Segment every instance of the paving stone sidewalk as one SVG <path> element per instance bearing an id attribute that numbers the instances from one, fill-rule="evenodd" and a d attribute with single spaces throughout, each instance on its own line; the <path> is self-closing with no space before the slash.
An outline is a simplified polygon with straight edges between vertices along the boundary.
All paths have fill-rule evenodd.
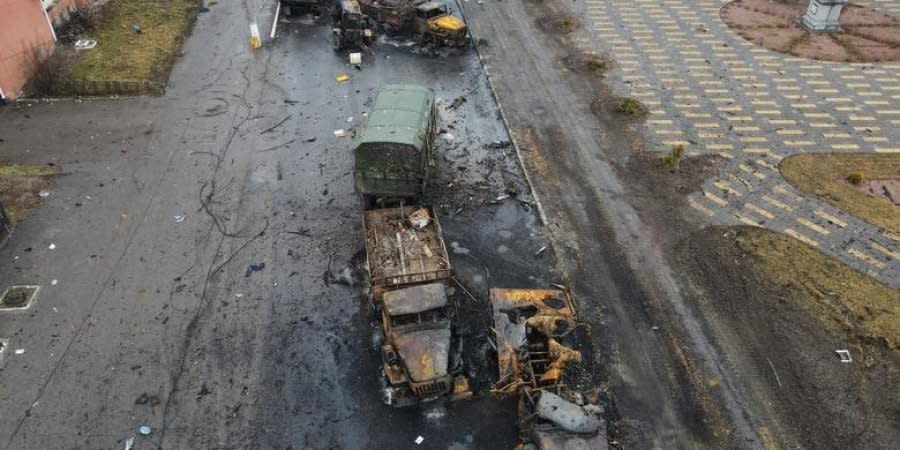
<path id="1" fill-rule="evenodd" d="M 718 11 L 728 1 L 706 0 L 585 0 L 593 29 L 588 31 L 594 42 L 580 42 L 586 48 L 602 47 L 615 61 L 622 77 L 616 93 L 640 99 L 651 111 L 644 130 L 651 145 L 661 151 L 682 142 L 691 154 L 715 153 L 729 160 L 724 172 L 704 183 L 701 191 L 689 196 L 690 205 L 711 224 L 747 224 L 779 231 L 811 245 L 894 288 L 900 288 L 900 238 L 817 199 L 806 197 L 787 183 L 778 172 L 778 161 L 792 154 L 816 152 L 900 152 L 900 63 L 854 64 L 815 61 L 769 51 L 743 39 L 720 20 Z M 874 0 L 860 3 L 900 18 L 900 1 Z"/>

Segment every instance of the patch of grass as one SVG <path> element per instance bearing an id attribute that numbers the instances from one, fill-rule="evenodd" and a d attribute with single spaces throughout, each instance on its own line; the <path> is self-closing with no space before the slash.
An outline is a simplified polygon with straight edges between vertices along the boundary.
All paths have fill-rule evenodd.
<path id="1" fill-rule="evenodd" d="M 51 189 L 54 181 L 54 177 L 58 172 L 55 167 L 45 166 L 34 166 L 4 165 L 0 164 L 0 201 L 3 205 L 10 221 L 14 225 L 22 219 L 28 212 L 41 204 L 44 200 L 39 195 L 39 191 Z"/>
<path id="2" fill-rule="evenodd" d="M 875 197 L 853 183 L 858 178 L 859 184 L 865 180 L 892 179 L 900 179 L 900 154 L 803 154 L 785 158 L 780 165 L 780 170 L 785 179 L 801 191 L 809 195 L 818 197 L 831 204 L 893 233 L 900 233 L 900 207 L 894 205 L 886 199 Z"/>
<path id="3" fill-rule="evenodd" d="M 70 80 L 112 81 L 147 81 L 160 82 L 165 80 L 185 34 L 196 16 L 199 5 L 198 0 L 115 0 L 105 6 L 98 22 L 93 25 L 94 33 L 92 37 L 99 43 L 93 50 L 83 52 L 70 68 L 66 78 Z M 134 23 L 141 29 L 139 34 L 133 30 Z"/>
<path id="4" fill-rule="evenodd" d="M 900 350 L 900 291 L 892 289 L 801 242 L 771 231 L 753 227 L 740 227 L 736 235 L 736 240 L 741 249 L 751 254 L 757 263 L 752 267 L 760 271 L 784 292 L 783 298 L 798 302 L 815 316 L 830 329 L 860 343 L 881 342 L 894 351 Z"/>
<path id="5" fill-rule="evenodd" d="M 672 146 L 671 150 L 666 154 L 660 156 L 659 161 L 660 165 L 667 168 L 674 168 L 678 166 L 684 155 L 685 148 L 684 145 L 679 143 Z"/>
<path id="6" fill-rule="evenodd" d="M 643 116 L 647 111 L 647 107 L 637 100 L 629 98 L 622 99 L 616 106 L 614 110 L 618 113 L 626 115 L 630 117 L 636 117 Z"/>

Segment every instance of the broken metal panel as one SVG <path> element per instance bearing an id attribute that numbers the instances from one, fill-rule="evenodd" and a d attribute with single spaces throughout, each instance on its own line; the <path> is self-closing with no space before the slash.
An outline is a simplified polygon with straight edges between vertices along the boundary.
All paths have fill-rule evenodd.
<path id="1" fill-rule="evenodd" d="M 388 314 L 392 316 L 419 313 L 433 309 L 445 307 L 447 303 L 446 289 L 444 283 L 430 283 L 432 284 L 418 285 L 389 291 L 383 294 L 382 300 Z"/>
<path id="2" fill-rule="evenodd" d="M 406 368 L 412 382 L 425 382 L 447 375 L 448 370 L 450 339 L 451 333 L 449 327 L 442 329 L 433 329 L 414 331 L 401 334 L 393 334 L 391 340 Z"/>
<path id="3" fill-rule="evenodd" d="M 555 338 L 566 334 L 575 327 L 574 306 L 566 292 L 559 290 L 529 289 L 491 289 L 490 296 L 497 342 L 499 378 L 495 391 L 500 393 L 511 392 L 522 386 L 532 386 L 556 384 L 562 378 L 564 366 L 571 362 L 581 362 L 581 353 L 559 343 Z"/>

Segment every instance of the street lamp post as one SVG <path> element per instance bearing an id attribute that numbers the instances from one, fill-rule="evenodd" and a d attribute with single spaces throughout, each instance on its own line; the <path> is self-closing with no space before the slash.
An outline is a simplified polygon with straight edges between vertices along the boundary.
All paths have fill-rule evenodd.
<path id="1" fill-rule="evenodd" d="M 839 17 L 843 7 L 850 0 L 810 0 L 809 6 L 800 21 L 803 26 L 810 31 L 815 32 L 835 32 L 840 31 Z"/>

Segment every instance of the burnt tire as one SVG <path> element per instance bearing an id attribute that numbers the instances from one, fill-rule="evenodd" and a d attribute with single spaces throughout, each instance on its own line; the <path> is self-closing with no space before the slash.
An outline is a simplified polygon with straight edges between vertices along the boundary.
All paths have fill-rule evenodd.
<path id="1" fill-rule="evenodd" d="M 339 31 L 334 30 L 332 34 L 332 47 L 335 52 L 340 52 L 343 48 L 343 42 L 342 37 Z"/>

